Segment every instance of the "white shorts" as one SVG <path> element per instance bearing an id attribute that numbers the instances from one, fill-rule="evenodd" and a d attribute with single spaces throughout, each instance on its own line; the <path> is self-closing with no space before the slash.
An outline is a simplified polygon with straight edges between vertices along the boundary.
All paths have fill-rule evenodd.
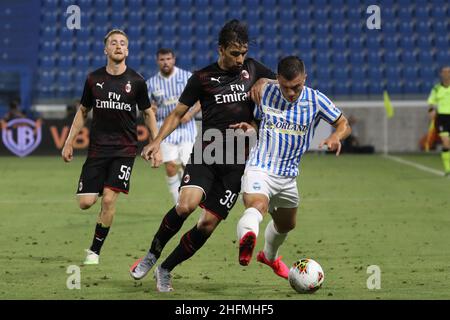
<path id="1" fill-rule="evenodd" d="M 162 142 L 160 147 L 163 161 L 163 163 L 173 161 L 184 166 L 186 166 L 193 148 L 193 143 L 186 142 L 178 144 L 174 144 Z"/>
<path id="2" fill-rule="evenodd" d="M 269 212 L 273 212 L 275 208 L 296 208 L 299 204 L 299 197 L 296 180 L 296 177 L 288 177 L 272 174 L 260 169 L 246 168 L 246 169 L 242 178 L 241 192 L 250 194 L 255 193 L 263 194 L 267 196 L 269 200 Z"/>

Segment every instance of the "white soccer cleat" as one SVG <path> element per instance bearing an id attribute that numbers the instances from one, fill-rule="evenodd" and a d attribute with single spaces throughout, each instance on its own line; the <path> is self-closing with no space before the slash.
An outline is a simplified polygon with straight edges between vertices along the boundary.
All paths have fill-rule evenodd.
<path id="1" fill-rule="evenodd" d="M 86 251 L 87 255 L 83 263 L 85 265 L 98 265 L 99 263 L 99 255 L 89 249 L 84 250 Z"/>
<path id="2" fill-rule="evenodd" d="M 173 291 L 173 288 L 171 283 L 171 279 L 172 277 L 169 271 L 158 266 L 155 270 L 154 272 L 154 276 L 156 280 L 156 283 L 157 291 L 162 292 L 169 292 Z"/>
<path id="3" fill-rule="evenodd" d="M 154 255 L 149 253 L 145 257 L 140 259 L 136 261 L 130 269 L 130 276 L 136 280 L 140 280 L 145 277 L 152 267 L 153 267 L 157 260 Z"/>

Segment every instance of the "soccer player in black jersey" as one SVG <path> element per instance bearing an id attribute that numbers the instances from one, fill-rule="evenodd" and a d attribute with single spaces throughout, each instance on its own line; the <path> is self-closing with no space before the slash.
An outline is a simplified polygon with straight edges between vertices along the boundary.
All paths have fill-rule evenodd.
<path id="1" fill-rule="evenodd" d="M 130 68 L 126 66 L 125 61 L 128 54 L 128 38 L 124 32 L 114 28 L 104 38 L 105 47 L 104 52 L 107 57 L 107 65 L 94 71 L 88 75 L 85 85 L 80 107 L 75 116 L 62 152 L 63 161 L 70 162 L 73 158 L 73 144 L 78 134 L 85 124 L 89 111 L 93 109 L 93 116 L 90 133 L 90 140 L 87 158 L 83 166 L 77 189 L 78 202 L 81 209 L 86 210 L 96 203 L 98 196 L 102 196 L 101 209 L 99 214 L 91 247 L 87 250 L 87 255 L 84 264 L 98 264 L 100 251 L 108 233 L 114 217 L 116 200 L 121 192 L 127 194 L 130 187 L 130 177 L 137 150 L 137 139 L 136 106 L 142 111 L 145 123 L 150 131 L 150 141 L 156 137 L 157 131 L 156 119 L 148 97 L 146 83 L 142 76 Z M 161 163 L 161 155 L 156 153 L 152 160 L 155 167 Z"/>
<path id="2" fill-rule="evenodd" d="M 177 127 L 184 114 L 199 100 L 202 112 L 202 136 L 209 130 L 220 131 L 225 137 L 223 145 L 225 149 L 226 131 L 233 124 L 252 121 L 254 105 L 250 98 L 251 93 L 261 92 L 260 87 L 270 79 L 275 79 L 276 75 L 262 64 L 250 58 L 246 58 L 248 51 L 248 33 L 246 25 L 236 20 L 232 20 L 224 25 L 219 35 L 219 56 L 218 61 L 194 73 L 189 80 L 174 111 L 166 119 L 156 139 L 144 148 L 142 155 L 147 161 L 159 148 L 161 141 Z M 160 266 L 155 269 L 155 277 L 157 281 L 157 290 L 161 292 L 172 291 L 171 274 L 172 269 L 195 254 L 205 243 L 222 219 L 226 218 L 236 201 L 240 190 L 241 178 L 246 163 L 221 163 L 206 164 L 202 156 L 199 164 L 195 146 L 190 161 L 186 166 L 180 188 L 179 200 L 176 206 L 170 209 L 164 217 L 160 226 L 154 237 L 148 254 L 133 265 L 129 272 L 134 279 L 142 279 L 155 264 L 167 242 L 179 231 L 186 218 L 199 206 L 203 209 L 201 216 L 193 228 L 183 235 L 179 244 Z M 209 141 L 202 141 L 203 149 L 207 148 Z M 246 150 L 236 150 L 242 153 Z"/>

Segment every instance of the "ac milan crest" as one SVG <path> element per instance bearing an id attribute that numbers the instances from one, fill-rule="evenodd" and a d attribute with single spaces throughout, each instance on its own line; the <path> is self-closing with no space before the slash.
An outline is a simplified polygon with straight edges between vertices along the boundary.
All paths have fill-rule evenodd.
<path id="1" fill-rule="evenodd" d="M 129 80 L 125 87 L 125 89 L 126 93 L 130 93 L 131 89 L 131 85 Z"/>
<path id="2" fill-rule="evenodd" d="M 249 80 L 250 78 L 250 76 L 247 70 L 242 70 L 241 74 L 241 78 L 246 79 L 244 80 Z"/>
<path id="3" fill-rule="evenodd" d="M 184 183 L 188 183 L 190 180 L 190 175 L 188 174 L 186 174 L 183 179 Z"/>

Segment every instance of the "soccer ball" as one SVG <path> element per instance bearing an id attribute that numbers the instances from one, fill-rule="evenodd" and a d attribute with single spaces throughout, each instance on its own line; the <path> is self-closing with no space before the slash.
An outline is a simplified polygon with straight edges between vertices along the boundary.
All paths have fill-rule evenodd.
<path id="1" fill-rule="evenodd" d="M 324 281 L 324 273 L 321 266 L 317 262 L 312 259 L 305 258 L 300 260 L 296 261 L 290 269 L 288 276 L 288 280 L 290 284 L 293 289 L 300 293 L 311 293 L 316 291 L 320 288 Z"/>

